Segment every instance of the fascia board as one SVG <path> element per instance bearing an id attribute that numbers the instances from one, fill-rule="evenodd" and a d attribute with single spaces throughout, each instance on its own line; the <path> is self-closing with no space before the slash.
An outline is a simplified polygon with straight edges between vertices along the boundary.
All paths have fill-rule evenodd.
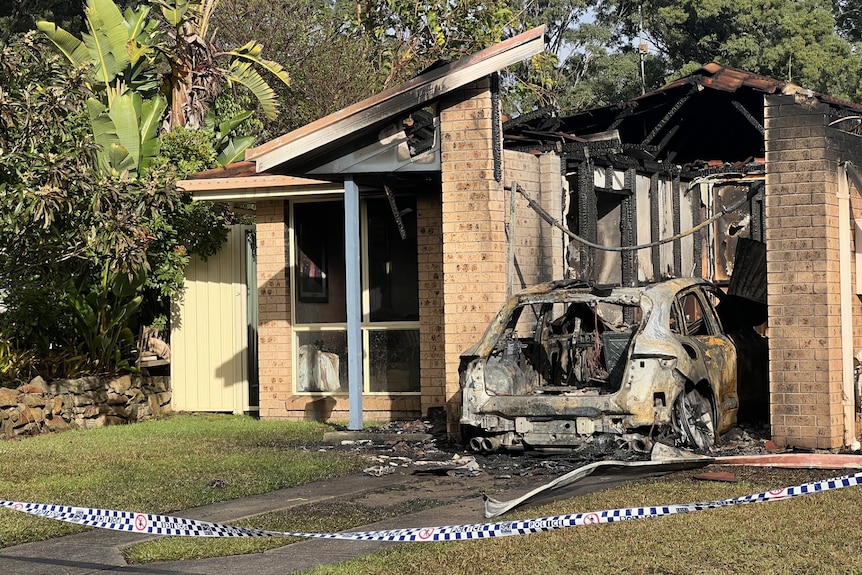
<path id="1" fill-rule="evenodd" d="M 383 98 L 373 105 L 368 100 L 347 108 L 307 125 L 259 147 L 247 151 L 245 159 L 256 162 L 258 172 L 263 172 L 316 149 L 387 118 L 422 105 L 451 91 L 544 51 L 544 27 L 539 27 L 510 40 L 515 42 L 510 46 L 505 42 L 488 49 L 488 56 L 472 63 L 482 52 L 452 65 L 416 78 L 420 83 L 407 82 L 402 88 L 388 95 L 384 92 L 375 98 Z"/>

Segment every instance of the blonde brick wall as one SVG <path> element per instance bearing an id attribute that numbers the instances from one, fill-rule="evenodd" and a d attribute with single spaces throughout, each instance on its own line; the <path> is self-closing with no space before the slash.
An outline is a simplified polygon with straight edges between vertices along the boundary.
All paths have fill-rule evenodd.
<path id="1" fill-rule="evenodd" d="M 515 265 L 513 287 L 513 292 L 538 283 L 563 278 L 565 273 L 564 250 L 564 234 L 541 219 L 529 205 L 523 194 L 517 192 L 514 196 L 515 204 L 515 218 L 513 228 Z M 555 154 L 536 155 L 508 150 L 503 153 L 503 183 L 510 188 L 516 184 L 521 188 L 548 213 L 558 220 L 563 220 L 562 207 L 563 195 L 560 158 Z M 505 195 L 505 215 L 507 223 L 511 217 L 510 204 L 513 195 L 507 189 Z"/>
<path id="2" fill-rule="evenodd" d="M 766 98 L 766 190 L 765 201 L 769 319 L 771 410 L 771 428 L 773 440 L 780 445 L 824 449 L 840 447 L 844 442 L 841 322 L 852 321 L 854 325 L 854 350 L 860 349 L 860 301 L 855 296 L 853 317 L 842 318 L 839 269 L 838 204 L 837 194 L 840 162 L 854 149 L 857 158 L 862 150 L 859 142 L 826 127 L 826 107 L 820 104 L 813 106 L 796 104 L 792 96 L 771 96 Z M 851 192 L 857 218 L 862 207 L 858 193 Z"/>
<path id="3" fill-rule="evenodd" d="M 420 377 L 422 389 L 421 406 L 421 414 L 426 414 L 431 407 L 443 407 L 447 401 L 445 355 L 443 286 L 442 206 L 439 196 L 423 196 L 417 197 L 417 233 L 419 280 L 420 346 Z"/>
<path id="4" fill-rule="evenodd" d="M 494 180 L 494 159 L 491 104 L 488 79 L 483 79 L 454 92 L 441 105 L 441 142 L 442 248 L 445 393 L 450 434 L 457 437 L 460 412 L 460 398 L 458 377 L 459 355 L 477 340 L 504 300 L 506 293 L 506 247 L 503 184 Z"/>
<path id="5" fill-rule="evenodd" d="M 290 351 L 291 347 L 290 310 L 290 291 L 287 267 L 288 257 L 287 231 L 285 219 L 285 205 L 282 200 L 259 202 L 256 207 L 257 221 L 256 229 L 257 245 L 257 284 L 259 303 L 259 324 L 258 328 L 259 350 L 260 415 L 264 418 L 283 418 L 287 416 L 284 400 L 292 394 Z"/>

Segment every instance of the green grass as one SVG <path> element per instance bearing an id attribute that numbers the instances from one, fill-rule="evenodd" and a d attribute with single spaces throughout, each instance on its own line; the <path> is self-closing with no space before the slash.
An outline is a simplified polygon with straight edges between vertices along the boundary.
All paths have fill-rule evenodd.
<path id="1" fill-rule="evenodd" d="M 570 573 L 646 575 L 665 574 L 723 575 L 728 574 L 833 575 L 862 574 L 862 554 L 858 542 L 862 536 L 862 489 L 857 487 L 792 499 L 620 523 L 562 529 L 548 533 L 460 543 L 415 543 L 314 570 L 312 575 L 346 575 L 356 573 L 372 575 L 426 575 L 431 565 L 435 573 L 506 575 L 540 575 Z M 698 482 L 683 478 L 644 481 L 515 513 L 505 519 L 537 517 L 623 507 L 693 502 L 729 498 L 779 487 L 745 482 L 734 485 Z M 823 478 L 841 474 L 825 472 Z"/>
<path id="2" fill-rule="evenodd" d="M 232 525 L 272 531 L 293 532 L 336 532 L 441 505 L 438 500 L 418 499 L 386 506 L 369 506 L 357 500 L 335 501 L 312 505 L 305 505 L 286 511 L 269 513 L 242 521 L 232 522 Z M 226 539 L 171 537 L 146 542 L 130 546 L 123 550 L 124 558 L 130 563 L 208 558 L 261 552 L 293 543 L 303 539 L 286 537 Z"/>
<path id="3" fill-rule="evenodd" d="M 177 415 L 132 425 L 68 432 L 0 443 L 0 499 L 128 510 L 155 513 L 167 513 L 355 472 L 363 468 L 361 460 L 344 453 L 321 452 L 303 447 L 321 441 L 327 426 L 310 422 L 261 421 L 250 417 L 210 415 Z M 81 531 L 86 528 L 0 509 L 0 548 Z M 208 485 L 217 479 L 225 483 L 225 488 L 213 488 Z"/>

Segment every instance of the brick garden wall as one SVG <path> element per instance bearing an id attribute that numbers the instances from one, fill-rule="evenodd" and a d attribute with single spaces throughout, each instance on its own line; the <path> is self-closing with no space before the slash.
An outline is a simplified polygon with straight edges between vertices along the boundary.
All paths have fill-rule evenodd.
<path id="1" fill-rule="evenodd" d="M 858 165 L 862 157 L 862 139 L 828 127 L 828 108 L 816 101 L 808 102 L 801 96 L 767 96 L 765 109 L 766 169 L 766 191 L 765 200 L 770 353 L 771 421 L 772 438 L 779 445 L 803 448 L 835 448 L 844 445 L 844 425 L 841 322 L 852 321 L 854 328 L 854 353 L 860 349 L 860 300 L 854 294 L 852 317 L 843 317 L 840 304 L 838 189 L 839 168 L 842 161 L 851 160 Z M 862 217 L 862 203 L 858 192 L 851 188 L 853 217 Z"/>

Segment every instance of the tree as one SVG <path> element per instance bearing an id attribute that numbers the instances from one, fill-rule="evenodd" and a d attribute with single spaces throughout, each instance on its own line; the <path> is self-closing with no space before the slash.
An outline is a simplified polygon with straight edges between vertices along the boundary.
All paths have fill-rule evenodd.
<path id="1" fill-rule="evenodd" d="M 659 87 L 670 80 L 689 73 L 711 61 L 799 84 L 804 87 L 861 102 L 862 46 L 858 45 L 861 13 L 853 0 L 777 0 L 770 2 L 754 0 L 539 0 L 523 3 L 528 19 L 547 25 L 548 48 L 558 60 L 551 73 L 543 73 L 550 89 L 534 98 L 534 105 L 554 101 L 564 113 L 626 100 Z"/>
<path id="2" fill-rule="evenodd" d="M 123 14 L 112 0 L 89 0 L 85 12 L 88 32 L 80 39 L 51 22 L 40 21 L 37 25 L 75 66 L 91 65 L 94 75 L 93 88 L 98 97 L 88 99 L 87 105 L 96 141 L 100 148 L 99 163 L 103 170 L 139 174 L 158 153 L 158 130 L 161 125 L 167 132 L 176 126 L 205 127 L 208 122 L 215 137 L 230 132 L 251 115 L 243 112 L 222 122 L 206 118 L 207 112 L 221 92 L 222 85 L 236 83 L 246 87 L 268 117 L 275 117 L 277 110 L 275 94 L 257 70 L 257 65 L 286 84 L 289 79 L 280 64 L 261 58 L 262 46 L 253 41 L 233 50 L 217 50 L 209 30 L 210 18 L 219 0 L 161 0 L 159 6 L 163 19 L 161 23 L 150 18 L 150 6 L 128 9 Z M 235 160 L 252 142 L 250 138 L 238 139 L 223 138 L 218 161 L 225 164 Z M 224 67 L 217 64 L 225 59 Z"/>
<path id="3" fill-rule="evenodd" d="M 283 63 L 291 78 L 291 86 L 277 85 L 276 89 L 290 105 L 276 122 L 267 122 L 267 136 L 271 137 L 299 127 L 406 80 L 439 60 L 453 60 L 491 45 L 520 25 L 516 14 L 502 0 L 471 0 L 467 2 L 438 1 L 421 3 L 383 0 L 335 0 L 328 2 L 313 0 L 288 0 L 281 2 L 262 0 L 222 0 L 219 11 L 213 15 L 212 22 L 219 31 L 217 43 L 235 44 L 242 38 L 258 35 L 267 38 L 267 48 L 274 58 Z"/>
<path id="4" fill-rule="evenodd" d="M 279 83 L 274 86 L 282 101 L 291 103 L 280 112 L 277 121 L 267 121 L 262 137 L 268 139 L 304 125 L 382 90 L 384 78 L 379 72 L 381 43 L 368 36 L 364 36 L 352 25 L 356 15 L 356 3 L 352 1 L 321 2 L 317 0 L 291 0 L 280 2 L 265 0 L 222 0 L 219 11 L 213 14 L 211 25 L 219 31 L 216 41 L 218 45 L 237 45 L 245 38 L 256 36 L 267 38 L 267 51 L 283 64 L 291 79 L 290 86 Z"/>
<path id="5" fill-rule="evenodd" d="M 839 33 L 846 39 L 851 42 L 862 42 L 862 7 L 854 0 L 834 0 L 834 5 L 833 12 L 835 16 Z"/>
<path id="6" fill-rule="evenodd" d="M 0 103 L 0 246 L 0 294 L 5 311 L 0 316 L 0 347 L 30 351 L 28 366 L 20 368 L 20 373 L 38 372 L 47 377 L 79 373 L 84 370 L 99 372 L 113 369 L 87 342 L 88 334 L 77 331 L 73 295 L 89 292 L 89 286 L 104 285 L 110 293 L 127 278 L 141 278 L 149 265 L 150 223 L 164 217 L 180 197 L 164 175 L 153 172 L 147 178 L 130 179 L 94 170 L 96 150 L 83 107 L 91 95 L 86 74 L 79 68 L 71 69 L 32 33 L 0 49 L 0 84 L 4 87 Z M 130 302 L 112 302 L 114 311 Z M 93 337 L 89 343 L 102 345 Z M 116 321 L 128 319 L 112 315 Z"/>
<path id="7" fill-rule="evenodd" d="M 861 54 L 854 54 L 849 43 L 838 35 L 830 0 L 777 0 L 767 3 L 756 0 L 723 0 L 708 2 L 688 0 L 649 0 L 644 3 L 644 23 L 652 42 L 667 59 L 670 70 L 683 74 L 711 60 L 764 75 L 793 82 L 808 88 L 839 97 L 854 99 L 862 97 L 859 84 Z"/>
<path id="8" fill-rule="evenodd" d="M 384 87 L 388 87 L 398 83 L 442 60 L 454 60 L 501 41 L 506 31 L 516 25 L 516 18 L 508 2 L 504 0 L 434 0 L 418 3 L 411 0 L 368 0 L 356 3 L 355 26 L 367 37 L 373 38 L 382 45 L 381 71 L 385 73 Z"/>
<path id="9" fill-rule="evenodd" d="M 23 33 L 33 29 L 36 22 L 41 19 L 49 19 L 61 23 L 65 28 L 78 32 L 83 29 L 83 16 L 84 0 L 4 0 L 0 5 L 0 42 L 8 41 L 11 35 Z"/>

